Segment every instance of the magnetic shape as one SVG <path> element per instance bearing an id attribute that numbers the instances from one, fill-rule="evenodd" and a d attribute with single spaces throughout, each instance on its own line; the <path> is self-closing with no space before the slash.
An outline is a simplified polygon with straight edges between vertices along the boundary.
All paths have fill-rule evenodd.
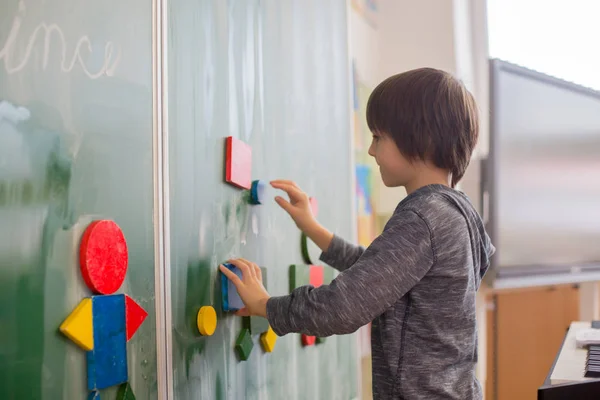
<path id="1" fill-rule="evenodd" d="M 126 320 L 126 332 L 127 342 L 131 339 L 137 330 L 145 320 L 148 314 L 144 309 L 131 298 L 125 294 Z"/>
<path id="2" fill-rule="evenodd" d="M 250 202 L 257 205 L 264 203 L 265 199 L 266 191 L 266 183 L 261 180 L 256 180 L 252 182 L 250 193 Z"/>
<path id="3" fill-rule="evenodd" d="M 313 197 L 309 197 L 309 201 L 312 213 L 315 218 L 318 214 L 319 208 L 317 199 Z"/>
<path id="4" fill-rule="evenodd" d="M 267 331 L 269 327 L 269 323 L 266 318 L 255 316 L 250 317 L 243 317 L 243 327 L 249 329 L 253 336 L 261 334 Z M 262 279 L 263 285 L 268 291 L 268 279 L 267 268 L 261 267 Z"/>
<path id="5" fill-rule="evenodd" d="M 88 394 L 87 400 L 99 400 L 101 399 L 100 394 L 98 391 L 93 391 Z"/>
<path id="6" fill-rule="evenodd" d="M 126 383 L 121 384 L 118 390 L 116 400 L 136 400 L 135 396 L 129 383 L 130 382 L 126 382 Z"/>
<path id="7" fill-rule="evenodd" d="M 94 332 L 94 348 L 87 353 L 88 390 L 98 390 L 117 385 L 128 381 L 128 375 L 126 345 L 126 336 L 125 297 L 122 293 L 118 295 L 92 296 L 92 309 Z"/>
<path id="8" fill-rule="evenodd" d="M 319 259 L 321 254 L 321 250 L 313 241 L 308 238 L 306 234 L 302 233 L 301 236 L 301 249 L 304 262 L 308 264 L 315 264 Z"/>
<path id="9" fill-rule="evenodd" d="M 248 329 L 253 336 L 261 334 L 265 332 L 269 329 L 269 323 L 266 318 L 253 316 L 254 317 L 243 317 L 243 328 Z"/>
<path id="10" fill-rule="evenodd" d="M 216 330 L 217 324 L 217 315 L 215 309 L 211 306 L 202 306 L 197 315 L 197 324 L 199 332 L 204 336 L 212 336 Z"/>
<path id="11" fill-rule="evenodd" d="M 318 344 L 322 344 L 326 342 L 326 338 L 318 337 L 317 336 L 316 341 L 317 346 Z"/>
<path id="12" fill-rule="evenodd" d="M 106 220 L 99 220 L 91 223 L 85 231 L 81 241 L 79 253 L 80 263 L 80 269 L 84 280 L 88 287 L 96 293 L 105 294 L 111 294 L 117 291 L 121 285 L 125 277 L 127 271 L 128 255 L 127 245 L 123 233 L 119 227 L 114 221 Z"/>
<path id="13" fill-rule="evenodd" d="M 310 336 L 303 334 L 301 336 L 303 346 L 311 346 L 315 345 L 316 339 L 316 337 L 314 336 Z"/>
<path id="14" fill-rule="evenodd" d="M 240 297 L 234 284 L 225 275 L 221 273 L 222 304 L 222 308 L 224 312 L 236 311 L 240 309 L 244 308 L 244 304 Z M 233 264 L 225 263 L 224 266 L 235 273 L 241 280 L 242 277 L 242 272 L 236 267 Z"/>
<path id="15" fill-rule="evenodd" d="M 308 285 L 310 281 L 309 278 L 309 273 L 310 271 L 308 265 L 291 265 L 289 271 L 289 291 L 291 292 L 295 289 L 302 286 Z"/>
<path id="16" fill-rule="evenodd" d="M 226 169 L 225 178 L 226 182 L 243 189 L 251 189 L 251 177 L 252 155 L 252 151 L 250 146 L 242 141 L 231 136 L 226 138 Z"/>
<path id="17" fill-rule="evenodd" d="M 225 313 L 229 311 L 228 290 L 229 283 L 225 275 L 221 273 L 221 305 L 222 309 Z"/>
<path id="18" fill-rule="evenodd" d="M 269 326 L 268 330 L 265 332 L 261 334 L 260 340 L 264 351 L 269 353 L 273 352 L 277 339 L 278 338 L 276 334 L 270 326 Z"/>
<path id="19" fill-rule="evenodd" d="M 61 325 L 59 329 L 65 335 L 80 347 L 87 351 L 94 349 L 93 327 L 92 310 L 92 300 L 89 298 L 84 298 L 65 320 Z"/>
<path id="20" fill-rule="evenodd" d="M 324 279 L 323 284 L 328 285 L 334 280 L 334 269 L 328 266 L 324 266 Z"/>
<path id="21" fill-rule="evenodd" d="M 249 357 L 254 345 L 253 345 L 250 333 L 248 329 L 243 329 L 238 338 L 236 342 L 236 346 L 235 348 L 238 355 L 241 361 L 246 361 Z"/>
<path id="22" fill-rule="evenodd" d="M 324 268 L 321 266 L 316 266 L 312 265 L 308 268 L 310 268 L 309 277 L 309 284 L 315 287 L 315 288 L 319 287 L 323 285 L 324 279 Z"/>

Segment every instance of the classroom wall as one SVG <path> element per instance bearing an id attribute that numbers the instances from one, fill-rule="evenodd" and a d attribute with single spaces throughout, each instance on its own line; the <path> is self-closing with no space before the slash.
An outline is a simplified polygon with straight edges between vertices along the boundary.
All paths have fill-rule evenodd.
<path id="1" fill-rule="evenodd" d="M 379 11 L 377 2 L 370 0 L 351 0 L 349 14 L 349 50 L 353 68 L 353 75 L 352 79 L 353 93 L 352 99 L 353 109 L 352 123 L 354 160 L 356 180 L 357 237 L 359 244 L 367 246 L 380 230 L 374 201 L 377 195 L 375 183 L 379 176 L 376 168 L 376 164 L 367 152 L 370 143 L 371 135 L 367 128 L 364 115 L 366 102 L 370 93 L 376 82 L 377 70 L 378 45 L 376 20 Z M 370 336 L 370 326 L 361 327 L 358 335 L 359 341 L 361 367 L 360 371 L 361 391 L 361 400 L 368 400 L 372 398 L 372 374 Z"/>
<path id="2" fill-rule="evenodd" d="M 485 0 L 455 0 L 449 1 L 427 0 L 416 2 L 408 0 L 382 0 L 378 2 L 379 10 L 377 17 L 377 56 L 372 58 L 377 68 L 372 80 L 377 83 L 391 75 L 415 68 L 428 66 L 442 69 L 457 75 L 475 95 L 481 111 L 481 125 L 480 142 L 473 159 L 479 159 L 487 154 L 488 138 L 488 105 L 487 40 Z M 403 189 L 388 189 L 380 181 L 378 207 L 379 214 L 390 215 L 400 198 L 404 196 Z M 475 182 L 466 185 L 465 190 L 475 195 Z M 479 181 L 479 176 L 470 176 L 470 180 Z"/>

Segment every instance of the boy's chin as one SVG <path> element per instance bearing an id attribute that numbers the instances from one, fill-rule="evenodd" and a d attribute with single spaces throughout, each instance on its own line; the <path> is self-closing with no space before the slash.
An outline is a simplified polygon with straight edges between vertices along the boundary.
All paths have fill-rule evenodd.
<path id="1" fill-rule="evenodd" d="M 389 179 L 382 176 L 382 180 L 385 186 L 388 187 L 392 188 L 397 187 L 404 186 L 404 183 L 398 180 Z"/>

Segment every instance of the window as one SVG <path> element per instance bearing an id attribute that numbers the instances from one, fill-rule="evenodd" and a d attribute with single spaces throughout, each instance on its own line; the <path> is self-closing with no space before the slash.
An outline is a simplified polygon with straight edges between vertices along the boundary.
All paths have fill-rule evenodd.
<path id="1" fill-rule="evenodd" d="M 600 25 L 598 21 L 600 14 L 600 0 L 488 0 L 489 51 L 492 58 L 499 58 L 515 64 L 595 89 L 600 91 Z"/>

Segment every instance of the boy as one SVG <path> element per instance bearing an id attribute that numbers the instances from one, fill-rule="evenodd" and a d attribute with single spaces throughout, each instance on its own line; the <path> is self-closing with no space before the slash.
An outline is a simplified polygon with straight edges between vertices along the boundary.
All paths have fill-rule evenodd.
<path id="1" fill-rule="evenodd" d="M 375 399 L 482 399 L 481 388 L 475 376 L 475 365 L 477 361 L 476 293 L 494 250 L 480 218 L 467 197 L 454 188 L 465 172 L 478 137 L 478 120 L 475 100 L 459 81 L 443 71 L 425 68 L 410 71 L 388 78 L 373 91 L 367 106 L 367 121 L 374 138 L 369 150 L 379 166 L 382 179 L 387 186 L 404 186 L 407 192 L 379 237 L 366 249 L 347 243 L 318 224 L 311 213 L 308 198 L 292 181 L 272 181 L 272 186 L 287 192 L 290 202 L 278 196 L 276 201 L 323 251 L 320 259 L 342 272 L 330 285 L 316 288 L 310 286 L 300 287 L 287 296 L 270 297 L 262 285 L 261 268 L 243 259 L 230 261 L 242 271 L 242 280 L 223 267 L 221 269 L 235 284 L 246 306 L 238 315 L 258 315 L 267 317 L 274 331 L 281 336 L 294 331 L 321 337 L 351 333 L 372 321 L 373 393 Z"/>

